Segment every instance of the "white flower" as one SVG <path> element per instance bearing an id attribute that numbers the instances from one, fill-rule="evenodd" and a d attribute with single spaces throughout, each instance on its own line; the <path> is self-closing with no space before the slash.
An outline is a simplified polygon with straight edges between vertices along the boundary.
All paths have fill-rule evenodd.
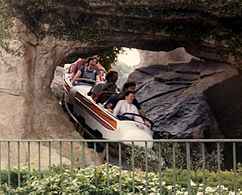
<path id="1" fill-rule="evenodd" d="M 205 192 L 208 193 L 212 193 L 217 189 L 214 189 L 208 186 L 207 188 L 206 186 Z"/>
<path id="2" fill-rule="evenodd" d="M 190 179 L 191 186 L 196 186 L 196 184 L 191 180 Z"/>
<path id="3" fill-rule="evenodd" d="M 169 185 L 170 186 L 166 186 L 166 187 L 168 190 L 172 190 L 173 187 Z"/>

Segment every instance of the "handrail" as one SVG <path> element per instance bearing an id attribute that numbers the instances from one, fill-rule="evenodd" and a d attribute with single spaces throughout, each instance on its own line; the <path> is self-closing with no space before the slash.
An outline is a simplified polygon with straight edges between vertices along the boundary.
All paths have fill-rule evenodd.
<path id="1" fill-rule="evenodd" d="M 153 125 L 154 125 L 153 121 L 152 121 L 146 117 L 139 115 L 141 114 L 129 113 L 125 113 L 120 116 L 122 120 L 123 117 L 125 119 L 126 118 L 125 115 L 130 115 L 139 117 L 143 119 L 143 120 L 147 120 L 151 125 L 150 129 L 152 130 L 153 129 Z"/>
<path id="2" fill-rule="evenodd" d="M 16 175 L 11 174 L 11 168 L 13 168 L 12 159 L 17 159 L 17 186 L 20 187 L 24 182 L 21 178 L 21 166 L 27 166 L 27 180 L 31 180 L 31 175 L 33 170 L 38 173 L 39 177 L 38 179 L 42 179 L 43 175 L 41 173 L 42 170 L 47 171 L 52 175 L 52 164 L 59 165 L 60 173 L 63 173 L 64 169 L 68 169 L 68 172 L 72 178 L 75 173 L 75 163 L 78 161 L 78 168 L 84 168 L 88 165 L 94 163 L 95 169 L 93 178 L 97 181 L 98 178 L 96 174 L 97 162 L 97 155 L 103 155 L 98 153 L 97 146 L 101 145 L 105 147 L 106 158 L 102 163 L 106 162 L 105 168 L 107 177 L 104 178 L 108 185 L 112 186 L 109 176 L 110 170 L 117 162 L 112 163 L 110 156 L 112 154 L 111 149 L 116 149 L 118 158 L 119 179 L 120 193 L 122 195 L 122 173 L 129 169 L 132 175 L 132 191 L 135 195 L 137 182 L 135 175 L 136 171 L 142 170 L 144 172 L 143 176 L 145 180 L 145 190 L 145 194 L 149 193 L 148 189 L 154 187 L 154 180 L 150 188 L 150 184 L 149 174 L 151 173 L 153 178 L 154 170 L 157 178 L 156 183 L 156 194 L 162 194 L 165 185 L 162 179 L 167 177 L 169 181 L 173 180 L 169 187 L 171 193 L 176 194 L 176 191 L 180 190 L 181 186 L 177 177 L 177 169 L 181 169 L 185 170 L 187 185 L 185 189 L 183 180 L 183 187 L 189 195 L 193 194 L 192 184 L 194 186 L 192 171 L 200 170 L 200 179 L 195 185 L 199 186 L 199 191 L 206 195 L 206 190 L 212 188 L 206 183 L 207 175 L 207 171 L 214 171 L 207 168 L 207 159 L 211 157 L 212 163 L 212 168 L 216 169 L 218 181 L 216 189 L 220 194 L 224 194 L 223 190 L 227 188 L 223 182 L 223 169 L 223 155 L 222 151 L 224 143 L 229 143 L 232 154 L 232 159 L 230 175 L 234 177 L 228 185 L 232 186 L 234 192 L 241 193 L 241 175 L 239 170 L 237 156 L 238 152 L 236 148 L 242 143 L 242 139 L 167 139 L 145 140 L 109 140 L 97 139 L 93 140 L 75 139 L 37 140 L 23 139 L 0 139 L 0 194 L 2 186 L 7 189 L 15 186 L 11 183 L 15 181 Z M 94 162 L 88 162 L 86 156 L 86 143 L 94 143 Z M 214 143 L 214 152 L 213 156 L 207 156 L 206 147 L 206 143 Z M 33 164 L 31 146 L 35 142 L 38 147 L 34 155 L 37 159 L 36 169 Z M 21 164 L 21 156 L 20 147 L 27 147 L 25 164 Z M 52 162 L 52 148 L 56 150 L 59 155 L 57 162 Z M 193 152 L 193 143 L 197 143 L 200 145 L 199 152 Z M 43 146 L 47 147 L 47 157 L 44 153 L 44 163 L 41 156 Z M 144 142 L 144 148 L 135 148 L 136 142 Z M 121 146 L 122 143 L 132 143 L 128 146 L 129 152 Z M 64 167 L 65 163 L 63 160 L 64 157 L 69 159 L 68 168 Z M 157 143 L 151 150 L 148 147 L 148 142 Z M 74 143 L 80 143 L 80 150 L 74 151 L 75 147 Z M 172 171 L 163 178 L 164 170 Z M 198 157 L 200 162 L 197 165 L 197 159 L 194 160 L 194 156 Z M 64 147 L 64 142 L 68 142 L 68 148 Z M 129 167 L 126 167 L 126 160 L 130 162 Z M 11 152 L 17 148 L 17 155 Z M 1 167 L 3 161 L 5 164 L 5 168 Z M 2 180 L 5 170 L 7 174 Z M 43 164 L 48 167 L 43 169 Z M 179 144 L 183 150 L 179 150 Z M 68 157 L 66 155 L 68 151 L 70 152 Z M 78 159 L 74 157 L 78 153 Z M 107 144 L 100 144 L 97 142 L 105 143 Z M 96 182 L 92 184 L 98 186 Z M 25 142 L 28 144 L 20 145 Z M 141 152 L 139 156 L 137 152 Z M 183 164 L 180 164 L 180 159 Z M 217 165 L 214 168 L 214 163 Z M 1 186 L 1 183 L 6 184 Z M 170 143 L 164 145 L 164 143 Z M 64 156 L 64 150 L 66 154 Z"/>
<path id="3" fill-rule="evenodd" d="M 95 80 L 83 78 L 78 78 L 74 81 L 77 82 L 81 82 L 91 84 L 93 85 L 97 82 Z M 77 86 L 79 85 L 75 85 L 73 86 Z"/>

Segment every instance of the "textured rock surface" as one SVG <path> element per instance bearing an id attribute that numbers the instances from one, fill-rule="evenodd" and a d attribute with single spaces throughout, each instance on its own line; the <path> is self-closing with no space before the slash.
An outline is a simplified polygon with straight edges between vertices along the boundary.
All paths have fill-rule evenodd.
<path id="1" fill-rule="evenodd" d="M 195 2 L 191 1 L 175 0 L 161 1 L 157 0 L 151 1 L 144 0 L 140 1 L 123 1 L 118 3 L 108 0 L 83 1 L 75 0 L 71 2 L 68 0 L 60 1 L 56 0 L 46 1 L 11 0 L 13 1 L 1 0 L 1 2 L 5 2 L 21 21 L 26 24 L 29 30 L 39 39 L 51 35 L 64 40 L 79 40 L 83 42 L 89 43 L 86 52 L 94 52 L 96 48 L 99 50 L 116 46 L 124 46 L 156 51 L 168 51 L 180 47 L 185 47 L 186 51 L 197 57 L 213 60 L 230 62 L 238 65 L 241 60 L 241 4 L 238 0 L 224 1 L 207 1 L 199 0 Z M 93 45 L 90 49 L 90 41 Z M 77 47 L 75 53 L 79 53 Z"/>
<path id="2" fill-rule="evenodd" d="M 63 86 L 63 82 L 64 68 L 59 66 L 57 66 L 55 72 L 53 80 L 51 84 L 51 90 L 57 99 L 57 100 L 61 100 L 59 99 L 63 98 L 64 91 Z"/>
<path id="3" fill-rule="evenodd" d="M 184 48 L 178 48 L 169 52 L 160 51 L 154 52 L 156 51 L 138 50 L 140 57 L 140 62 L 139 64 L 135 66 L 135 68 L 139 68 L 143 67 L 157 64 L 161 64 L 166 65 L 174 63 L 187 63 L 191 61 L 193 59 L 198 59 L 186 52 Z"/>
<path id="4" fill-rule="evenodd" d="M 32 37 L 26 32 L 26 28 L 20 21 L 16 20 L 15 23 L 18 30 L 18 35 L 17 39 L 7 40 L 12 50 L 20 52 L 19 56 L 0 47 L 0 67 L 1 71 L 0 90 L 0 116 L 0 140 L 13 139 L 82 139 L 82 137 L 78 134 L 58 103 L 53 93 L 51 92 L 50 85 L 54 76 L 54 72 L 57 66 L 63 58 L 64 54 L 69 55 L 68 50 L 75 48 L 76 43 L 64 42 L 60 41 L 53 37 L 48 37 L 40 42 L 37 47 L 36 39 Z M 80 157 L 82 152 L 80 143 L 76 143 L 73 149 L 75 163 L 80 164 Z M 70 144 L 63 144 L 63 162 L 69 162 L 70 156 Z M 52 162 L 59 162 L 59 148 L 58 144 L 53 144 L 52 151 Z M 26 163 L 28 158 L 26 144 L 21 144 L 20 150 L 21 156 L 21 163 Z M 3 143 L 2 150 L 2 159 L 1 163 L 2 167 L 7 167 L 7 145 Z M 93 151 L 85 148 L 86 163 L 91 165 L 94 161 Z M 14 146 L 10 148 L 11 166 L 16 165 L 17 148 Z M 31 162 L 37 162 L 37 157 L 38 145 L 33 143 L 32 146 Z M 47 146 L 40 145 L 45 148 L 41 154 L 43 160 L 46 158 Z M 48 161 L 42 161 L 42 167 L 48 166 Z M 102 160 L 98 159 L 98 164 Z M 58 56 L 56 52 L 60 54 Z"/>
<path id="5" fill-rule="evenodd" d="M 226 65 L 192 60 L 189 64 L 184 64 L 155 65 L 138 69 L 130 75 L 129 80 L 137 82 L 137 97 L 143 108 L 146 112 L 148 117 L 154 121 L 154 130 L 161 132 L 156 134 L 159 138 L 164 132 L 169 132 L 172 137 L 181 138 L 220 138 L 225 137 L 232 138 L 226 134 L 231 132 L 229 124 L 234 124 L 234 128 L 233 138 L 241 137 L 242 117 L 242 105 L 241 101 L 242 96 L 241 83 L 238 77 L 238 73 L 230 67 Z M 228 88 L 227 92 L 223 94 L 222 85 L 224 89 Z"/>
<path id="6" fill-rule="evenodd" d="M 238 72 L 226 65 L 209 62 L 196 61 L 192 60 L 189 64 L 184 64 L 155 65 L 138 69 L 129 76 L 129 80 L 138 83 L 136 96 L 147 115 L 154 123 L 154 138 L 196 138 L 200 139 L 207 138 L 242 138 L 242 82 L 238 76 Z M 233 152 L 231 144 L 223 144 L 223 154 L 227 168 L 232 168 L 232 156 Z M 242 156 L 240 152 L 242 149 L 242 144 L 237 144 L 237 158 L 238 162 L 242 162 Z"/>
<path id="7" fill-rule="evenodd" d="M 0 0 L 0 60 L 0 100 L 1 104 L 0 117 L 0 131 L 1 139 L 81 139 L 80 135 L 76 132 L 69 120 L 64 114 L 50 88 L 56 67 L 67 57 L 77 55 L 81 57 L 91 55 L 104 50 L 119 46 L 134 47 L 141 49 L 160 51 L 167 51 L 183 46 L 189 53 L 200 58 L 228 62 L 238 67 L 241 63 L 241 14 L 240 10 L 241 4 L 234 0 L 218 4 L 212 1 L 196 1 L 196 6 L 189 0 L 186 4 L 181 1 L 144 1 L 140 2 L 134 1 L 127 1 L 118 3 L 107 1 L 59 1 L 55 0 L 47 1 L 11 0 Z M 144 86 L 149 93 L 149 87 L 156 84 L 163 84 L 164 88 L 159 88 L 154 95 L 158 95 L 166 91 L 173 90 L 175 95 L 170 99 L 162 99 L 168 108 L 170 103 L 175 103 L 176 98 L 181 97 L 180 93 L 185 91 L 184 96 L 180 101 L 184 101 L 184 105 L 189 105 L 190 100 L 185 98 L 192 87 L 202 91 L 197 80 L 197 74 L 193 74 L 195 81 L 183 78 L 185 74 L 177 72 L 172 80 L 169 75 L 161 79 L 157 74 L 157 78 Z M 172 114 L 176 116 L 174 107 L 179 106 L 179 101 L 170 107 L 171 111 L 167 113 L 163 109 L 164 118 L 156 124 L 166 120 L 170 121 Z M 166 69 L 160 66 L 155 69 L 145 70 L 146 80 L 153 79 L 153 71 L 161 72 Z M 215 77 L 205 77 L 211 73 L 200 72 L 200 76 L 204 74 L 204 83 L 211 83 Z M 86 150 L 87 163 L 93 163 L 91 150 Z M 76 161 L 81 153 L 79 144 L 75 149 Z M 63 149 L 66 159 L 69 145 L 64 145 Z M 12 148 L 12 158 L 16 158 L 16 149 Z M 227 76 L 235 74 L 233 70 L 228 69 Z M 54 147 L 56 158 L 58 158 L 58 146 Z M 144 108 L 148 102 L 141 96 Z M 186 129 L 187 125 L 184 118 L 182 128 Z M 196 67 L 191 66 L 192 71 L 197 71 Z M 210 84 L 203 84 L 201 88 L 207 89 L 205 86 Z M 195 96 L 195 101 L 203 97 Z M 211 122 L 216 130 L 217 124 Z M 214 67 L 215 71 L 219 71 L 219 67 Z M 26 145 L 21 153 L 27 150 Z M 167 92 L 163 97 L 169 97 Z M 23 163 L 27 159 L 23 156 Z M 159 111 L 158 106 L 153 107 Z M 197 127 L 196 130 L 202 129 Z M 198 120 L 194 117 L 194 121 Z"/>

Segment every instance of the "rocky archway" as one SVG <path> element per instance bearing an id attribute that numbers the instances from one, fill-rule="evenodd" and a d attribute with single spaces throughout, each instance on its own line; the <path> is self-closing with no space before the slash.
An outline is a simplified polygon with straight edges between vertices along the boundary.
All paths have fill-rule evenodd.
<path id="1" fill-rule="evenodd" d="M 227 3 L 219 2 L 211 2 L 205 3 L 201 1 L 184 3 L 183 1 L 168 1 L 164 2 L 156 1 L 123 1 L 117 4 L 109 1 L 58 1 L 54 0 L 48 1 L 40 1 L 14 0 L 10 1 L 0 0 L 0 6 L 3 11 L 1 15 L 0 49 L 1 53 L 0 64 L 1 75 L 0 88 L 1 92 L 0 96 L 1 106 L 0 138 L 23 138 L 45 139 L 80 138 L 59 107 L 50 89 L 50 85 L 54 75 L 55 68 L 62 60 L 71 55 L 79 54 L 84 56 L 117 46 L 123 46 L 151 50 L 162 50 L 167 51 L 182 46 L 190 53 L 201 58 L 229 63 L 241 70 L 241 41 L 240 37 L 241 27 L 241 14 L 238 10 L 241 4 L 234 0 Z"/>

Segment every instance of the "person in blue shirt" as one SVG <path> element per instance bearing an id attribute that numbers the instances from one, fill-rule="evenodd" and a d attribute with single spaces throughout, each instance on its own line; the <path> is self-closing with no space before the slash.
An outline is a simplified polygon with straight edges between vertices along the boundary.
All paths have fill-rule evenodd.
<path id="1" fill-rule="evenodd" d="M 80 69 L 76 74 L 74 78 L 71 80 L 72 84 L 76 81 L 77 78 L 84 78 L 94 80 L 97 82 L 100 82 L 99 72 L 94 68 L 96 67 L 95 60 L 93 58 L 89 58 L 88 61 L 88 65 L 87 67 L 85 66 Z"/>

